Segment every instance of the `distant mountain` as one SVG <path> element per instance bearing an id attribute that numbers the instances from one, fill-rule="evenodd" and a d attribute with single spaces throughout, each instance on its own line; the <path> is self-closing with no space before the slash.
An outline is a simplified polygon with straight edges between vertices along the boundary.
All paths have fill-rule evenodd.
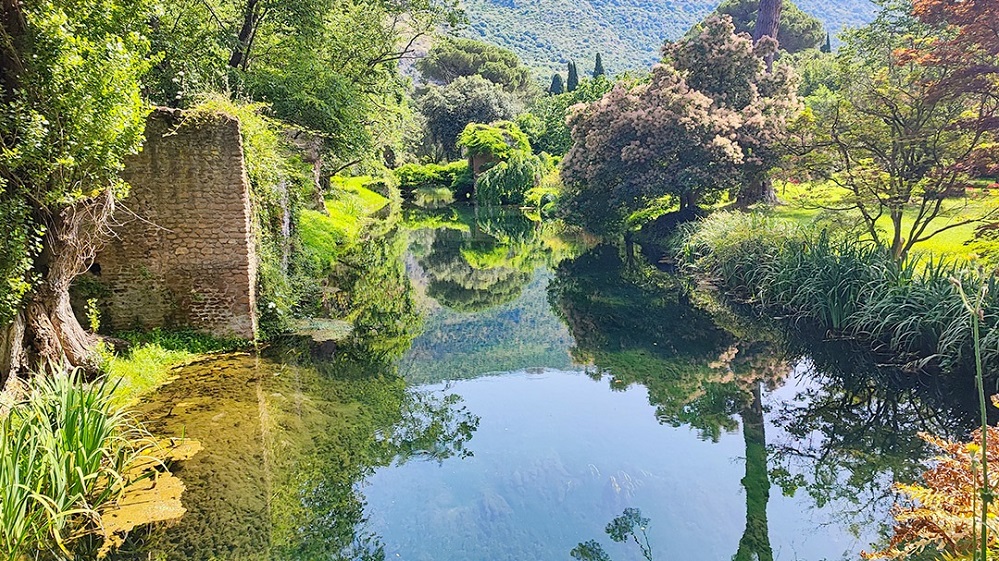
<path id="1" fill-rule="evenodd" d="M 463 0 L 471 25 L 464 31 L 465 35 L 511 49 L 543 77 L 557 70 L 565 71 L 565 63 L 572 59 L 577 62 L 581 74 L 591 72 L 595 53 L 600 51 L 606 70 L 612 74 L 627 70 L 647 70 L 659 57 L 659 49 L 665 39 L 676 39 L 716 7 L 720 0 Z M 871 20 L 876 12 L 876 6 L 869 0 L 797 0 L 799 7 L 822 21 L 835 36 L 843 27 L 861 25 Z"/>

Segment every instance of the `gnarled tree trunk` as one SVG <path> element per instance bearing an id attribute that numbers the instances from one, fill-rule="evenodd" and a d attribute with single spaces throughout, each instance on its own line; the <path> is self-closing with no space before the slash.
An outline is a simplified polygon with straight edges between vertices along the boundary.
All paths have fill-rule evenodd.
<path id="1" fill-rule="evenodd" d="M 32 272 L 40 278 L 24 301 L 14 322 L 0 331 L 0 379 L 5 383 L 13 376 L 21 376 L 33 371 L 54 370 L 69 367 L 79 367 L 89 371 L 96 371 L 99 362 L 94 349 L 99 337 L 83 329 L 71 308 L 69 291 L 72 281 L 90 266 L 102 242 L 108 234 L 107 228 L 116 201 L 110 189 L 95 197 L 79 201 L 56 212 L 40 209 L 36 210 L 36 219 L 46 226 L 42 252 L 35 261 Z"/>

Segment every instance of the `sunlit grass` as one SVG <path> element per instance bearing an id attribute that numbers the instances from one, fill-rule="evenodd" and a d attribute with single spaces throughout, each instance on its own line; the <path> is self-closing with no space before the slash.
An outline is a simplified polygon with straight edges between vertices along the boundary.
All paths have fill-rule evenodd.
<path id="1" fill-rule="evenodd" d="M 157 344 L 145 344 L 132 350 L 123 356 L 110 356 L 105 361 L 105 369 L 108 377 L 118 383 L 114 398 L 117 403 L 128 404 L 135 402 L 142 396 L 149 393 L 169 380 L 170 370 L 195 359 L 198 355 L 185 350 L 169 350 Z"/>
<path id="2" fill-rule="evenodd" d="M 844 190 L 829 182 L 816 182 L 796 183 L 784 182 L 777 186 L 778 197 L 785 203 L 774 208 L 771 212 L 774 216 L 805 226 L 820 224 L 833 218 L 834 214 L 821 207 L 835 207 L 842 198 Z M 979 186 L 968 189 L 967 197 L 950 199 L 944 202 L 944 213 L 931 224 L 930 229 L 937 229 L 964 220 L 983 216 L 999 208 L 999 195 L 988 189 L 984 189 Z M 928 240 L 917 244 L 913 249 L 918 252 L 965 259 L 973 256 L 975 249 L 969 245 L 974 239 L 977 225 L 973 223 L 955 227 L 940 233 Z M 879 228 L 886 232 L 890 232 L 891 224 L 889 217 L 883 217 L 878 223 Z M 903 228 L 907 231 L 913 220 L 906 216 L 903 220 Z M 845 213 L 848 220 L 856 220 L 860 216 L 854 212 Z"/>
<path id="3" fill-rule="evenodd" d="M 116 403 L 130 404 L 168 381 L 172 369 L 196 359 L 204 353 L 230 351 L 248 346 L 251 342 L 238 338 L 221 338 L 192 330 L 174 330 L 155 329 L 148 331 L 137 331 L 119 332 L 116 336 L 129 342 L 131 348 L 120 354 L 113 353 L 106 347 L 102 348 L 103 363 L 102 368 L 108 379 L 116 385 L 114 399 Z"/>

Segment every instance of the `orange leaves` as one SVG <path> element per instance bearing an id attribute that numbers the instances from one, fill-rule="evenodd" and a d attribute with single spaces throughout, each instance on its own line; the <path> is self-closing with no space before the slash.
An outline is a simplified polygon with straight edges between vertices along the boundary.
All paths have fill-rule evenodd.
<path id="1" fill-rule="evenodd" d="M 896 489 L 905 499 L 904 503 L 896 505 L 893 510 L 895 520 L 894 535 L 886 549 L 873 553 L 863 552 L 864 559 L 905 559 L 928 548 L 958 555 L 972 552 L 981 511 L 981 489 L 983 485 L 980 458 L 980 431 L 974 431 L 970 443 L 955 443 L 924 433 L 919 434 L 922 438 L 942 451 L 935 466 L 924 473 L 922 485 L 897 484 Z M 999 427 L 987 427 L 989 446 L 987 459 L 991 474 L 999 473 Z M 994 502 L 989 509 L 989 547 L 999 547 L 999 506 Z M 989 487 L 994 490 L 999 484 L 996 477 L 990 476 Z"/>

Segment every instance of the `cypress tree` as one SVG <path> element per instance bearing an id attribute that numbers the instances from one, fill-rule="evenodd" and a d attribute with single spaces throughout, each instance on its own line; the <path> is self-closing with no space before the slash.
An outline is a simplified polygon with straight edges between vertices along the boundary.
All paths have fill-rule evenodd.
<path id="1" fill-rule="evenodd" d="M 831 53 L 831 38 L 829 33 L 827 33 L 826 39 L 824 44 L 820 47 L 820 51 L 824 53 Z"/>
<path id="2" fill-rule="evenodd" d="M 552 78 L 552 82 L 548 91 L 550 94 L 555 95 L 561 94 L 565 92 L 565 88 L 562 77 L 559 73 L 555 73 Z"/>
<path id="3" fill-rule="evenodd" d="M 593 71 L 593 78 L 595 79 L 605 75 L 605 70 L 603 66 L 601 57 L 600 52 L 596 53 L 594 70 Z"/>
<path id="4" fill-rule="evenodd" d="M 566 89 L 569 93 L 573 91 L 578 87 L 579 81 L 576 65 L 574 62 L 568 62 L 568 75 L 566 83 Z"/>

